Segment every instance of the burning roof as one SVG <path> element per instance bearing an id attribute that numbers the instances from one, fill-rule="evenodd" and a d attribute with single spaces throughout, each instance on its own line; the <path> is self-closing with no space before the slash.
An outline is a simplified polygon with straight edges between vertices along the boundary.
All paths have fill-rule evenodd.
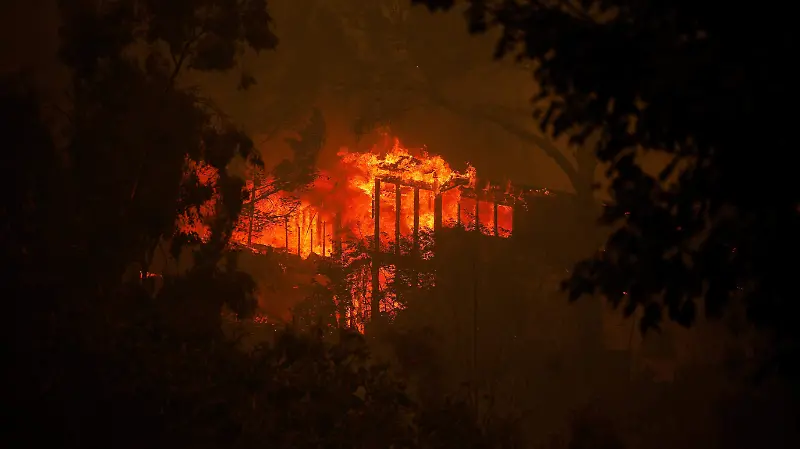
<path id="1" fill-rule="evenodd" d="M 233 237 L 234 242 L 263 252 L 265 246 L 307 257 L 313 253 L 326 256 L 331 254 L 336 240 L 372 240 L 375 234 L 375 204 L 380 208 L 378 228 L 382 247 L 396 247 L 398 238 L 409 237 L 416 230 L 433 229 L 436 225 L 436 200 L 441 201 L 439 213 L 443 227 L 461 226 L 480 230 L 487 234 L 508 237 L 511 231 L 512 206 L 525 195 L 511 186 L 488 183 L 479 184 L 475 169 L 468 164 L 463 171 L 454 170 L 441 156 L 428 154 L 425 150 L 412 151 L 402 146 L 398 139 L 394 139 L 391 145 L 365 153 L 339 151 L 338 165 L 322 170 L 312 184 L 295 192 L 278 191 L 267 197 L 257 199 L 243 212 Z M 213 181 L 214 175 L 200 169 L 202 179 Z M 202 236 L 208 232 L 201 224 L 194 229 Z M 376 183 L 380 184 L 379 201 L 375 203 Z M 247 188 L 253 189 L 253 182 L 249 179 Z M 480 226 L 475 226 L 476 217 L 480 217 Z"/>
<path id="2" fill-rule="evenodd" d="M 318 171 L 318 177 L 309 185 L 295 191 L 274 190 L 269 195 L 253 194 L 245 207 L 230 243 L 237 247 L 259 253 L 276 252 L 299 256 L 298 262 L 313 263 L 338 254 L 338 265 L 351 271 L 349 297 L 336 300 L 350 325 L 360 329 L 376 309 L 391 314 L 399 305 L 386 289 L 400 266 L 423 262 L 432 256 L 430 237 L 439 228 L 459 228 L 501 238 L 511 236 L 514 207 L 531 195 L 549 195 L 545 189 L 540 191 L 478 180 L 475 169 L 467 164 L 463 171 L 454 170 L 442 157 L 422 151 L 410 151 L 395 138 L 391 145 L 364 153 L 339 151 L 337 164 Z M 195 167 L 202 180 L 212 183 L 216 175 L 201 167 Z M 246 185 L 253 193 L 265 182 L 255 176 Z M 406 281 L 407 287 L 422 284 L 420 271 Z M 202 237 L 209 232 L 204 227 L 195 225 L 195 229 Z M 353 252 L 341 251 L 344 243 L 351 248 L 360 248 Z M 212 204 L 199 213 L 211 213 Z"/>

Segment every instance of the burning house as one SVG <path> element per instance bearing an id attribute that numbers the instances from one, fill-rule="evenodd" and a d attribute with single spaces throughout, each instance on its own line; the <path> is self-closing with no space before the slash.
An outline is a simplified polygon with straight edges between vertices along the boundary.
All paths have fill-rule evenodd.
<path id="1" fill-rule="evenodd" d="M 342 324 L 359 326 L 378 313 L 391 313 L 397 305 L 396 299 L 386 288 L 391 282 L 398 282 L 401 270 L 410 273 L 403 281 L 408 288 L 416 288 L 424 282 L 424 272 L 431 272 L 437 240 L 451 229 L 473 232 L 483 238 L 508 239 L 512 236 L 518 210 L 523 212 L 527 197 L 549 195 L 548 191 L 527 189 L 481 181 L 472 166 L 457 172 L 441 157 L 404 148 L 396 138 L 387 148 L 366 153 L 339 152 L 339 166 L 321 172 L 311 185 L 297 192 L 279 192 L 251 204 L 250 213 L 244 213 L 232 240 L 239 246 L 254 252 L 283 258 L 283 266 L 316 265 L 323 260 L 330 264 L 350 267 L 353 281 L 345 304 L 340 309 Z M 304 286 L 292 285 L 281 300 L 287 296 L 307 294 Z M 270 218 L 253 226 L 257 216 Z M 248 187 L 253 190 L 258 186 L 251 180 Z M 306 273 L 309 280 L 315 273 Z"/>

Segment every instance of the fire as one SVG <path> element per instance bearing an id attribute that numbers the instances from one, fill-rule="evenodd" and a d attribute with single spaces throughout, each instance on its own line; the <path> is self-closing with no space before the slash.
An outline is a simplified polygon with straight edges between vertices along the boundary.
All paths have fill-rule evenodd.
<path id="1" fill-rule="evenodd" d="M 443 201 L 443 225 L 453 227 L 462 222 L 458 218 L 460 202 L 464 226 L 474 228 L 474 200 L 461 198 L 461 187 L 475 189 L 476 170 L 468 165 L 463 173 L 456 171 L 441 157 L 419 150 L 416 155 L 401 145 L 399 139 L 395 139 L 391 147 L 382 151 L 376 147 L 370 153 L 353 153 L 344 149 L 339 152 L 339 166 L 322 172 L 312 185 L 300 192 L 278 192 L 273 197 L 257 202 L 256 209 L 263 215 L 277 217 L 272 223 L 255 233 L 248 228 L 248 212 L 244 212 L 233 241 L 250 246 L 277 248 L 306 258 L 313 253 L 324 257 L 331 256 L 336 239 L 351 239 L 368 240 L 374 235 L 375 203 L 375 185 L 379 183 L 379 223 L 381 250 L 392 252 L 397 244 L 397 237 L 408 238 L 413 234 L 415 213 L 414 204 L 415 189 L 419 197 L 418 208 L 418 230 L 433 229 L 435 224 L 435 197 L 441 194 Z M 511 228 L 510 206 L 498 205 L 499 237 L 509 237 Z M 485 234 L 492 234 L 494 216 L 491 203 L 481 200 L 479 213 Z M 290 196 L 299 201 L 293 211 L 284 206 Z M 247 187 L 253 189 L 251 180 Z"/>
<path id="2" fill-rule="evenodd" d="M 339 153 L 343 163 L 358 167 L 364 175 L 354 180 L 353 185 L 363 191 L 368 195 L 372 195 L 376 178 L 407 186 L 420 186 L 427 187 L 434 194 L 440 193 L 442 188 L 458 180 L 466 181 L 470 186 L 474 186 L 475 178 L 475 169 L 469 165 L 464 175 L 451 169 L 448 163 L 439 156 L 432 156 L 421 150 L 418 158 L 410 154 L 409 150 L 401 146 L 399 139 L 395 138 L 393 145 L 387 154 L 382 157 L 374 152 L 366 153 L 350 153 L 345 150 Z"/>
<path id="3" fill-rule="evenodd" d="M 513 213 L 509 200 L 513 201 L 509 188 L 502 189 L 489 185 L 479 188 L 475 169 L 468 164 L 462 172 L 454 170 L 442 157 L 403 147 L 397 138 L 382 148 L 376 146 L 369 153 L 355 153 L 343 148 L 338 154 L 338 165 L 321 171 L 312 185 L 299 191 L 291 192 L 278 191 L 259 199 L 252 197 L 246 204 L 232 238 L 234 242 L 257 251 L 269 248 L 306 258 L 314 254 L 322 257 L 341 256 L 342 242 L 361 242 L 365 252 L 359 256 L 350 256 L 346 263 L 359 262 L 361 282 L 355 282 L 345 319 L 352 327 L 361 328 L 371 308 L 372 282 L 376 275 L 371 267 L 377 253 L 428 258 L 432 255 L 421 251 L 422 236 L 430 235 L 437 226 L 478 231 L 484 234 L 504 238 L 511 235 Z M 390 263 L 380 262 L 377 274 L 381 291 L 396 276 L 395 267 Z M 197 216 L 185 218 L 184 227 L 205 237 L 209 231 Z M 216 175 L 204 167 L 194 167 L 203 183 L 213 182 Z M 390 313 L 397 305 L 394 298 L 383 296 L 380 311 Z M 246 184 L 249 191 L 258 191 L 258 186 L 250 179 Z M 197 214 L 201 217 L 210 211 L 202 208 Z"/>

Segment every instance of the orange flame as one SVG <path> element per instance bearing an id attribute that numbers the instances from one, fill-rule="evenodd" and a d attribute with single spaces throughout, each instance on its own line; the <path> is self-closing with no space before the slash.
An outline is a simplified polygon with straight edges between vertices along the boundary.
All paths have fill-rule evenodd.
<path id="1" fill-rule="evenodd" d="M 320 176 L 307 188 L 294 192 L 279 192 L 256 202 L 255 209 L 261 217 L 272 217 L 259 229 L 253 229 L 251 222 L 254 215 L 245 207 L 231 241 L 258 251 L 271 248 L 306 258 L 313 253 L 325 257 L 332 256 L 335 242 L 361 241 L 371 248 L 375 231 L 375 204 L 379 207 L 380 250 L 386 252 L 399 251 L 397 237 L 405 240 L 413 236 L 415 216 L 415 190 L 418 195 L 418 225 L 421 232 L 434 229 L 436 197 L 440 195 L 442 202 L 442 226 L 459 227 L 501 237 L 510 237 L 513 215 L 511 206 L 475 199 L 491 188 L 506 195 L 510 193 L 510 185 L 498 189 L 488 185 L 481 189 L 476 188 L 476 170 L 468 164 L 463 172 L 453 170 L 443 158 L 420 150 L 413 151 L 403 147 L 397 138 L 384 148 L 373 147 L 369 153 L 353 153 L 343 149 L 338 153 L 339 162 L 336 166 L 320 171 Z M 346 313 L 345 322 L 360 330 L 370 307 L 371 283 L 369 267 L 362 274 L 365 278 L 352 293 L 352 306 Z M 195 231 L 201 238 L 208 237 L 208 230 L 201 218 L 213 211 L 213 201 L 190 216 L 184 218 L 183 229 Z M 193 166 L 202 182 L 213 183 L 217 175 L 208 166 Z M 383 288 L 394 275 L 383 268 L 380 273 L 380 283 Z M 396 304 L 392 298 L 384 298 L 382 310 L 389 313 Z M 374 201 L 375 187 L 380 180 L 380 199 Z M 462 196 L 462 190 L 474 192 L 469 196 Z M 247 189 L 254 188 L 252 180 L 247 182 Z"/>
<path id="2" fill-rule="evenodd" d="M 332 170 L 321 172 L 321 176 L 307 189 L 300 192 L 280 192 L 273 198 L 259 202 L 255 207 L 262 213 L 274 216 L 282 215 L 279 204 L 282 197 L 296 196 L 300 202 L 297 209 L 283 220 L 277 220 L 260 232 L 250 235 L 247 223 L 248 217 L 245 212 L 233 240 L 246 245 L 249 234 L 251 245 L 281 248 L 305 258 L 312 253 L 324 256 L 331 254 L 335 238 L 348 239 L 366 239 L 374 234 L 374 196 L 376 180 L 381 180 L 379 226 L 381 233 L 381 246 L 393 247 L 396 243 L 397 194 L 400 194 L 400 236 L 405 237 L 412 235 L 414 224 L 414 190 L 419 188 L 419 229 L 434 228 L 434 197 L 441 193 L 443 198 L 443 223 L 447 226 L 456 226 L 460 191 L 456 186 L 475 187 L 476 170 L 468 165 L 464 173 L 453 170 L 442 157 L 429 155 L 422 149 L 415 154 L 401 145 L 399 139 L 394 139 L 393 145 L 382 153 L 377 147 L 368 153 L 352 153 L 343 148 L 339 153 L 340 164 Z M 504 214 L 501 236 L 509 236 L 511 224 Z M 489 224 L 494 214 L 487 213 L 481 221 L 484 225 Z M 492 205 L 481 202 L 481 209 Z"/>

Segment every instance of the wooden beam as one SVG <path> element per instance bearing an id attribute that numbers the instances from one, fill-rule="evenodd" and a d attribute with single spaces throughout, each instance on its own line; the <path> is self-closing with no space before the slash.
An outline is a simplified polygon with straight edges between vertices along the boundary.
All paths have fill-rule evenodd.
<path id="1" fill-rule="evenodd" d="M 420 189 L 415 186 L 413 193 L 413 234 L 412 261 L 414 262 L 412 276 L 412 287 L 417 288 L 419 284 L 418 272 L 415 265 L 419 258 L 420 249 L 419 247 L 420 203 Z"/>
<path id="2" fill-rule="evenodd" d="M 481 229 L 480 228 L 479 205 L 480 201 L 476 198 L 475 201 L 475 214 L 474 212 L 475 220 L 475 231 L 479 233 L 480 233 Z"/>
<path id="3" fill-rule="evenodd" d="M 434 199 L 434 231 L 437 232 L 442 229 L 442 212 L 443 208 L 442 199 L 442 194 L 437 194 Z"/>
<path id="4" fill-rule="evenodd" d="M 337 212 L 334 218 L 332 238 L 333 246 L 332 251 L 335 253 L 337 257 L 341 257 L 342 252 L 342 248 L 341 233 L 342 235 L 341 226 L 341 214 Z"/>
<path id="5" fill-rule="evenodd" d="M 414 216 L 413 225 L 413 246 L 412 251 L 415 257 L 417 257 L 419 252 L 419 244 L 420 206 L 420 189 L 415 187 L 413 195 L 413 212 Z"/>
<path id="6" fill-rule="evenodd" d="M 376 178 L 374 186 L 373 211 L 374 223 L 374 246 L 372 258 L 372 277 L 371 281 L 372 292 L 370 312 L 370 320 L 375 321 L 380 315 L 380 203 L 381 181 Z"/>
<path id="7" fill-rule="evenodd" d="M 401 189 L 400 184 L 395 183 L 395 188 L 395 252 L 396 254 L 400 254 L 401 227 Z"/>
<path id="8" fill-rule="evenodd" d="M 495 201 L 495 203 L 493 203 L 493 228 L 494 236 L 499 236 L 498 215 L 498 205 Z"/>

